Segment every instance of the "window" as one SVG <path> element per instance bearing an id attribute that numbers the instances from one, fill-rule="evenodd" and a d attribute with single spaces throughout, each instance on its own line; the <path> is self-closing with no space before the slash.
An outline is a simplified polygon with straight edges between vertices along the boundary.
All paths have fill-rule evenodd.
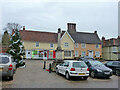
<path id="1" fill-rule="evenodd" d="M 9 62 L 9 58 L 7 57 L 0 57 L 0 64 L 7 64 Z"/>
<path id="2" fill-rule="evenodd" d="M 98 51 L 96 51 L 95 54 L 96 57 L 100 57 L 100 52 Z"/>
<path id="3" fill-rule="evenodd" d="M 110 66 L 114 63 L 112 62 L 108 62 L 107 65 Z"/>
<path id="4" fill-rule="evenodd" d="M 64 56 L 67 57 L 71 57 L 71 51 L 64 51 Z"/>
<path id="5" fill-rule="evenodd" d="M 64 62 L 63 66 L 64 65 L 66 67 L 70 66 L 69 65 L 69 62 Z"/>
<path id="6" fill-rule="evenodd" d="M 54 44 L 52 42 L 50 45 L 50 48 L 53 48 L 54 46 Z"/>
<path id="7" fill-rule="evenodd" d="M 39 42 L 36 42 L 36 47 L 39 47 Z"/>
<path id="8" fill-rule="evenodd" d="M 81 55 L 82 57 L 86 56 L 86 52 L 84 51 L 83 50 Z"/>
<path id="9" fill-rule="evenodd" d="M 64 47 L 68 47 L 69 46 L 67 42 L 65 42 L 64 45 Z"/>
<path id="10" fill-rule="evenodd" d="M 82 48 L 86 48 L 86 44 L 84 43 L 82 43 L 81 46 Z"/>
<path id="11" fill-rule="evenodd" d="M 51 58 L 52 60 L 53 56 L 53 52 L 49 52 L 49 58 Z"/>
<path id="12" fill-rule="evenodd" d="M 86 68 L 88 66 L 83 62 L 73 62 L 73 67 L 78 68 Z"/>
<path id="13" fill-rule="evenodd" d="M 75 51 L 75 57 L 78 57 L 78 51 Z"/>
<path id="14" fill-rule="evenodd" d="M 112 52 L 117 52 L 117 47 L 112 47 Z"/>
<path id="15" fill-rule="evenodd" d="M 75 48 L 78 48 L 78 43 L 75 43 Z"/>
<path id="16" fill-rule="evenodd" d="M 99 48 L 99 46 L 100 45 L 96 44 L 96 48 Z"/>

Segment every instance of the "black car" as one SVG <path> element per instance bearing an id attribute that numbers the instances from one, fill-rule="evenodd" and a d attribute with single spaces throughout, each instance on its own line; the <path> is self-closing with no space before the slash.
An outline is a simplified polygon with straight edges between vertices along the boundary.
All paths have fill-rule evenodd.
<path id="1" fill-rule="evenodd" d="M 107 61 L 109 62 L 105 63 L 105 65 L 113 70 L 113 73 L 117 75 L 118 76 L 120 76 L 120 61 Z"/>
<path id="2" fill-rule="evenodd" d="M 84 57 L 79 58 L 79 60 L 86 62 L 89 60 L 96 60 L 93 58 L 88 56 L 84 56 Z"/>
<path id="3" fill-rule="evenodd" d="M 94 78 L 97 77 L 97 78 L 99 77 L 110 78 L 108 77 L 112 76 L 112 69 L 111 69 L 107 67 L 102 63 L 99 61 L 94 60 L 90 60 L 86 62 L 85 62 L 88 66 L 90 74 L 90 76 Z"/>

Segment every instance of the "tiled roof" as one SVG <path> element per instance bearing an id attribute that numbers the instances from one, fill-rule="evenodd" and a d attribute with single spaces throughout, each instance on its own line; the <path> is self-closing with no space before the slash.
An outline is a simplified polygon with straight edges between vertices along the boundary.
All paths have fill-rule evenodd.
<path id="1" fill-rule="evenodd" d="M 45 42 L 53 43 L 57 43 L 58 34 L 57 33 L 47 32 L 36 31 L 24 30 L 20 30 L 21 39 L 27 41 L 32 41 Z M 65 31 L 64 31 L 60 34 L 63 35 Z"/>
<path id="2" fill-rule="evenodd" d="M 82 43 L 95 44 L 101 44 L 101 42 L 97 34 L 95 33 L 89 33 L 81 32 L 77 32 L 75 33 L 69 33 L 74 40 L 74 41 L 78 43 Z"/>

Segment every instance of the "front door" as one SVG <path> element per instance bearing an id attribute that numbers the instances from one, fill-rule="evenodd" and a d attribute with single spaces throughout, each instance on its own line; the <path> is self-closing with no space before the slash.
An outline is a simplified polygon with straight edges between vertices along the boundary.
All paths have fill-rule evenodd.
<path id="1" fill-rule="evenodd" d="M 26 56 L 26 58 L 29 59 L 31 58 L 31 50 L 26 50 L 26 54 L 25 52 Z"/>
<path id="2" fill-rule="evenodd" d="M 46 60 L 47 60 L 47 51 L 44 51 L 43 54 L 43 59 Z"/>
<path id="3" fill-rule="evenodd" d="M 92 57 L 93 59 L 93 51 L 91 50 L 87 51 L 89 52 L 89 57 Z"/>

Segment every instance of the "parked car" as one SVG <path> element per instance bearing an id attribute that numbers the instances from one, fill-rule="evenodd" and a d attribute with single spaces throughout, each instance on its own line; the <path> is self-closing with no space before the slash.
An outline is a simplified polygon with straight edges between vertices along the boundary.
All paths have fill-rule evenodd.
<path id="1" fill-rule="evenodd" d="M 120 76 L 120 61 L 107 61 L 109 62 L 105 63 L 105 65 L 113 70 L 113 74 L 118 75 L 116 76 Z"/>
<path id="2" fill-rule="evenodd" d="M 16 68 L 16 64 L 17 63 L 13 62 L 12 56 L 8 55 L 0 55 L 0 72 L 3 78 L 4 77 L 5 77 L 9 79 L 9 80 L 13 80 L 13 76 L 15 72 Z"/>
<path id="3" fill-rule="evenodd" d="M 111 75 L 112 77 L 112 69 L 111 69 L 107 67 L 102 63 L 99 61 L 90 60 L 85 63 L 87 64 L 89 68 L 90 76 L 93 78 L 98 77 L 96 78 L 100 77 L 109 78 Z"/>
<path id="4" fill-rule="evenodd" d="M 93 58 L 88 56 L 84 56 L 84 57 L 79 58 L 79 60 L 87 62 L 89 60 L 96 60 Z"/>
<path id="5" fill-rule="evenodd" d="M 70 79 L 72 77 L 80 77 L 85 80 L 88 78 L 89 74 L 89 70 L 86 64 L 82 61 L 77 61 L 73 60 L 75 61 L 71 60 L 67 60 L 63 61 L 60 65 L 59 63 L 56 67 L 56 73 L 58 74 L 59 73 L 65 75 L 66 79 Z"/>

